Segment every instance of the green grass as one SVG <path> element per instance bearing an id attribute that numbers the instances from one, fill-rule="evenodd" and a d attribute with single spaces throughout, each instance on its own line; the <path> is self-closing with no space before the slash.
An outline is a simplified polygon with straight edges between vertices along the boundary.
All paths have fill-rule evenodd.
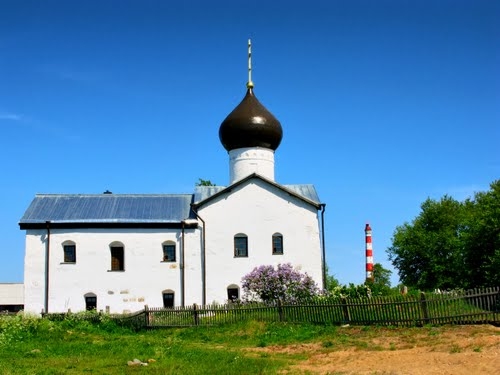
<path id="1" fill-rule="evenodd" d="M 238 373 L 253 374 L 274 374 L 303 358 L 296 355 L 275 355 L 268 353 L 258 354 L 247 349 L 273 345 L 284 345 L 296 342 L 303 342 L 335 331 L 335 327 L 314 327 L 254 322 L 208 327 L 167 329 L 135 332 L 126 328 L 120 327 L 106 319 L 100 322 L 90 323 L 76 314 L 67 320 L 57 321 L 18 316 L 14 317 L 0 318 L 0 352 L 1 374 L 78 374 L 82 373 L 109 374 L 117 374 L 141 372 L 163 374 L 199 374 L 203 373 L 226 374 Z M 126 363 L 136 358 L 144 362 L 154 360 L 146 367 L 129 367 Z"/>
<path id="2" fill-rule="evenodd" d="M 301 360 L 305 359 L 304 355 L 267 352 L 258 353 L 250 349 L 322 340 L 334 343 L 331 338 L 335 336 L 338 328 L 333 326 L 293 325 L 252 321 L 214 327 L 202 327 L 167 329 L 135 332 L 129 329 L 120 327 L 105 317 L 92 323 L 86 320 L 85 314 L 75 314 L 67 319 L 58 321 L 19 316 L 0 318 L 0 361 L 2 374 L 78 374 L 82 373 L 109 374 L 117 374 L 141 372 L 163 374 L 199 374 L 203 373 L 226 374 L 238 373 L 251 374 L 273 374 L 286 369 Z M 128 367 L 126 363 L 136 358 L 146 363 L 149 359 L 155 360 L 146 367 Z"/>
<path id="3" fill-rule="evenodd" d="M 428 326 L 420 328 L 368 327 L 345 327 L 326 325 L 278 323 L 251 321 L 208 327 L 198 327 L 136 331 L 119 326 L 107 316 L 93 316 L 86 314 L 73 314 L 64 320 L 54 321 L 32 317 L 0 317 L 0 375 L 23 374 L 128 374 L 140 373 L 163 374 L 258 374 L 295 373 L 292 366 L 308 359 L 306 352 L 280 349 L 297 345 L 312 345 L 324 352 L 352 349 L 366 351 L 397 350 L 418 340 L 429 342 L 439 339 L 445 328 Z M 129 367 L 126 363 L 136 358 L 143 362 L 154 360 L 146 367 Z M 375 344 L 380 337 L 387 337 L 387 345 Z M 451 345 L 449 353 L 459 353 L 460 347 Z"/>
<path id="4" fill-rule="evenodd" d="M 13 334 L 9 340 L 0 345 L 1 374 L 78 374 L 82 373 L 115 374 L 142 372 L 163 374 L 234 373 L 240 372 L 243 367 L 249 373 L 275 373 L 279 368 L 283 368 L 286 364 L 283 360 L 250 356 L 241 351 L 242 344 L 248 340 L 237 340 L 235 345 L 221 345 L 217 342 L 223 342 L 221 335 L 202 329 L 191 329 L 160 330 L 137 333 L 116 327 L 111 330 L 96 326 L 84 324 L 70 327 L 64 322 L 42 322 L 35 331 L 19 328 L 17 322 L 13 322 L 17 330 L 17 334 Z M 145 368 L 128 367 L 126 363 L 136 358 L 146 363 L 149 358 L 155 360 Z"/>

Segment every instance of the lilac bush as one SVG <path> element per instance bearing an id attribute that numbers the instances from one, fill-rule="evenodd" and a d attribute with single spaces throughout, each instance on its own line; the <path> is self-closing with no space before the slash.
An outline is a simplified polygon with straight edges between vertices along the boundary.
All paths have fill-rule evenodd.
<path id="1" fill-rule="evenodd" d="M 313 279 L 306 273 L 303 274 L 293 268 L 292 264 L 288 263 L 286 264 L 278 264 L 276 268 L 271 265 L 263 265 L 255 268 L 248 274 L 242 278 L 243 300 L 247 302 L 256 301 L 270 302 L 279 301 L 286 304 L 295 303 L 315 296 L 319 293 L 319 289 Z"/>

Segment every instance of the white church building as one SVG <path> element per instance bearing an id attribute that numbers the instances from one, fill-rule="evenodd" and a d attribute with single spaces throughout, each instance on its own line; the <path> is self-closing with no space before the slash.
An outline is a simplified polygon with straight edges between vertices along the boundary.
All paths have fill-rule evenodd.
<path id="1" fill-rule="evenodd" d="M 246 96 L 219 126 L 219 138 L 229 157 L 229 186 L 196 186 L 193 194 L 178 194 L 37 194 L 19 222 L 20 229 L 26 231 L 24 283 L 24 309 L 30 312 L 59 312 L 95 309 L 118 313 L 136 311 L 147 305 L 151 307 L 170 307 L 197 304 L 224 303 L 241 297 L 241 278 L 257 266 L 290 263 L 297 269 L 310 275 L 320 287 L 324 285 L 325 272 L 324 219 L 325 204 L 321 203 L 314 186 L 309 184 L 281 185 L 274 178 L 274 156 L 283 136 L 281 124 L 254 96 L 250 62 Z"/>

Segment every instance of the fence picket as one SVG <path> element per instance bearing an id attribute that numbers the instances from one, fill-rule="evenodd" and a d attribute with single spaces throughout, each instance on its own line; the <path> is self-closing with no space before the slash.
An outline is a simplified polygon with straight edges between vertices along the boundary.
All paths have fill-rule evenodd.
<path id="1" fill-rule="evenodd" d="M 406 326 L 428 324 L 444 324 L 448 323 L 463 324 L 486 323 L 500 323 L 500 287 L 493 287 L 460 292 L 428 293 L 421 292 L 419 296 L 410 296 L 358 298 L 325 298 L 324 300 L 310 301 L 305 304 L 290 304 L 285 305 L 280 302 L 273 304 L 236 304 L 201 306 L 196 305 L 172 308 L 152 308 L 145 304 L 144 310 L 130 314 L 120 315 L 114 314 L 110 315 L 118 324 L 130 326 L 135 329 L 169 327 L 206 326 L 227 323 L 233 323 L 249 319 L 274 322 L 309 322 L 313 323 L 365 325 L 373 324 Z M 54 320 L 63 320 L 67 313 L 43 313 L 42 318 Z M 90 318 L 99 321 L 96 317 Z"/>

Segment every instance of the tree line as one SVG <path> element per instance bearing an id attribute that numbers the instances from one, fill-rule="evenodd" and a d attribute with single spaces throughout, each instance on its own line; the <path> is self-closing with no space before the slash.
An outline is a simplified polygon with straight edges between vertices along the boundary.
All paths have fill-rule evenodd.
<path id="1" fill-rule="evenodd" d="M 438 200 L 428 199 L 421 204 L 421 212 L 412 221 L 396 227 L 392 240 L 392 244 L 387 250 L 389 258 L 396 269 L 403 284 L 423 290 L 444 289 L 487 287 L 500 285 L 500 179 L 492 182 L 488 191 L 474 193 L 474 197 L 459 201 L 447 195 Z"/>

